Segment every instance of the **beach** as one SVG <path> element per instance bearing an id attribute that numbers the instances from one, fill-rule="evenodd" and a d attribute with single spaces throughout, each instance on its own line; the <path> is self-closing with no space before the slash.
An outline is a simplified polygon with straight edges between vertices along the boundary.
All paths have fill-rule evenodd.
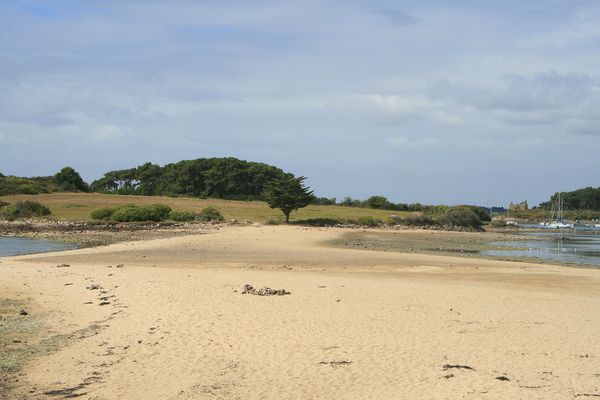
<path id="1" fill-rule="evenodd" d="M 352 230 L 290 226 L 224 226 L 193 235 L 128 242 L 64 252 L 0 258 L 0 298 L 4 302 L 2 316 L 3 354 L 16 353 L 21 361 L 6 373 L 1 395 L 11 399 L 47 399 L 76 397 L 84 399 L 462 399 L 559 399 L 600 397 L 600 343 L 599 339 L 600 279 L 599 270 L 471 258 L 332 247 L 331 243 Z M 241 293 L 246 284 L 258 288 L 286 289 L 288 295 L 262 296 Z"/>

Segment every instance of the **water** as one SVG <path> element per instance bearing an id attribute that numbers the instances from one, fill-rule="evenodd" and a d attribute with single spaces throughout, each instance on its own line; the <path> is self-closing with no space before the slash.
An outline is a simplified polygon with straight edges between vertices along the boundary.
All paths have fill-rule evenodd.
<path id="1" fill-rule="evenodd" d="M 11 237 L 0 237 L 0 257 L 37 253 L 53 252 L 78 248 L 78 246 L 74 244 L 55 242 L 54 241 Z"/>
<path id="2" fill-rule="evenodd" d="M 575 225 L 573 229 L 571 229 L 577 232 L 599 232 L 600 234 L 600 227 L 583 225 Z M 538 224 L 530 224 L 520 223 L 517 225 L 521 228 L 528 229 L 541 229 L 545 230 L 549 228 L 546 228 L 542 227 Z"/>
<path id="3" fill-rule="evenodd" d="M 530 233 L 526 235 L 538 238 L 538 240 L 521 240 L 489 243 L 489 245 L 500 247 L 506 247 L 506 250 L 482 250 L 481 254 L 493 256 L 535 258 L 554 261 L 567 264 L 580 264 L 600 267 L 600 234 L 585 233 L 582 229 L 581 231 L 541 232 Z"/>

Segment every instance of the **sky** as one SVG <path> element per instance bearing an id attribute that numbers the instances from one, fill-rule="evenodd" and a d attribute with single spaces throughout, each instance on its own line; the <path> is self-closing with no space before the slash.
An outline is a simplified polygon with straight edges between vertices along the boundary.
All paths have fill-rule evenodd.
<path id="1" fill-rule="evenodd" d="M 13 0 L 0 2 L 0 172 L 6 175 L 29 176 L 51 175 L 67 165 L 76 169 L 89 183 L 107 171 L 134 167 L 148 161 L 162 165 L 184 159 L 230 156 L 270 164 L 308 178 L 306 182 L 319 196 L 365 198 L 375 194 L 403 203 L 500 205 L 526 200 L 532 205 L 547 200 L 552 193 L 600 184 L 600 3 L 595 0 L 494 1 L 280 0 L 172 0 Z"/>

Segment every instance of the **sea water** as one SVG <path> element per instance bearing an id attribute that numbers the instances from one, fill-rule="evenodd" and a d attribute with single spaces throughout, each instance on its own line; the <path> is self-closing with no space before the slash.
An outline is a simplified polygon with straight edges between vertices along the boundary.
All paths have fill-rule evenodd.
<path id="1" fill-rule="evenodd" d="M 48 240 L 44 240 L 13 237 L 0 237 L 0 257 L 28 254 L 51 252 L 75 249 L 79 247 L 75 244 L 55 242 Z"/>
<path id="2" fill-rule="evenodd" d="M 491 245 L 499 247 L 506 247 L 506 250 L 484 250 L 480 253 L 484 255 L 503 257 L 532 258 L 554 261 L 567 264 L 579 264 L 600 267 L 600 235 L 596 233 L 591 232 L 587 234 L 581 231 L 571 231 L 567 232 L 538 232 L 526 234 L 533 237 L 531 240 L 526 240 L 507 241 L 488 243 Z"/>

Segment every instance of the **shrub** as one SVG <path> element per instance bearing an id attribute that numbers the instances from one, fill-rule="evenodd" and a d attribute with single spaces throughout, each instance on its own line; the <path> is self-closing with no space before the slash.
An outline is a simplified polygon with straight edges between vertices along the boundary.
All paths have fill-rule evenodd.
<path id="1" fill-rule="evenodd" d="M 425 215 L 411 215 L 413 216 L 408 216 L 402 219 L 400 222 L 401 223 L 408 226 L 430 226 L 437 225 L 436 221 L 434 221 L 432 217 Z"/>
<path id="2" fill-rule="evenodd" d="M 224 217 L 223 216 L 217 208 L 210 206 L 203 208 L 202 210 L 196 217 L 197 220 L 205 222 L 212 221 L 224 221 Z"/>
<path id="3" fill-rule="evenodd" d="M 462 207 L 458 207 L 452 209 L 438 218 L 437 221 L 442 225 L 453 228 L 454 227 L 481 228 L 482 222 L 479 216 L 476 212 L 471 209 Z"/>
<path id="4" fill-rule="evenodd" d="M 333 218 L 312 218 L 310 219 L 294 221 L 293 224 L 312 226 L 325 227 L 330 226 L 334 226 L 343 224 L 343 221 Z"/>
<path id="5" fill-rule="evenodd" d="M 171 211 L 168 216 L 168 219 L 175 221 L 182 222 L 187 221 L 191 221 L 195 219 L 195 215 L 193 213 L 184 211 Z"/>
<path id="6" fill-rule="evenodd" d="M 350 221 L 355 223 L 358 225 L 371 227 L 375 227 L 379 226 L 384 222 L 381 220 L 370 216 L 368 217 L 361 217 L 359 218 L 355 221 Z"/>
<path id="7" fill-rule="evenodd" d="M 126 206 L 121 208 L 120 208 L 113 213 L 111 217 L 114 221 L 121 222 L 131 222 L 150 221 L 159 222 L 163 219 L 159 211 L 155 208 L 148 206 L 141 207 L 135 206 Z"/>
<path id="8" fill-rule="evenodd" d="M 102 208 L 94 211 L 90 214 L 91 218 L 97 220 L 109 220 L 115 212 L 121 208 L 122 207 L 105 207 L 107 208 Z"/>
<path id="9" fill-rule="evenodd" d="M 385 209 L 389 207 L 390 203 L 386 197 L 378 195 L 374 196 L 372 196 L 367 199 L 365 203 L 366 203 L 367 207 L 374 209 Z"/>
<path id="10" fill-rule="evenodd" d="M 272 219 L 267 220 L 265 223 L 267 225 L 280 225 L 281 222 L 278 220 L 272 218 Z"/>
<path id="11" fill-rule="evenodd" d="M 20 194 L 35 195 L 39 194 L 40 192 L 39 190 L 32 186 L 26 185 L 22 185 L 18 186 L 16 193 Z"/>
<path id="12" fill-rule="evenodd" d="M 0 217 L 9 220 L 13 220 L 18 218 L 22 218 L 35 217 L 48 215 L 52 212 L 46 207 L 37 202 L 31 201 L 21 201 L 16 203 L 5 206 L 0 209 Z"/>
<path id="13" fill-rule="evenodd" d="M 335 205 L 336 203 L 336 198 L 332 198 L 318 197 L 320 198 L 315 198 L 311 204 L 318 205 Z"/>
<path id="14" fill-rule="evenodd" d="M 507 225 L 505 221 L 503 220 L 495 220 L 488 224 L 492 227 L 497 228 L 503 228 L 507 227 Z"/>
<path id="15" fill-rule="evenodd" d="M 170 207 L 164 204 L 153 204 L 145 207 L 155 212 L 160 216 L 161 220 L 169 218 L 168 217 L 172 210 Z"/>

